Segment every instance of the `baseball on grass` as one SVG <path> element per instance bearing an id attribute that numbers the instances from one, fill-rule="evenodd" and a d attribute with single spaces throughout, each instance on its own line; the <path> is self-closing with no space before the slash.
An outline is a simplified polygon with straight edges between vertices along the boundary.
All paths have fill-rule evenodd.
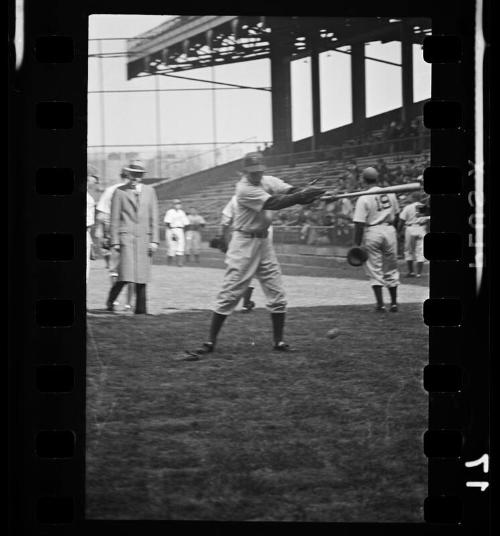
<path id="1" fill-rule="evenodd" d="M 329 330 L 326 335 L 328 339 L 334 339 L 339 336 L 341 332 L 340 331 L 338 328 L 333 328 Z"/>

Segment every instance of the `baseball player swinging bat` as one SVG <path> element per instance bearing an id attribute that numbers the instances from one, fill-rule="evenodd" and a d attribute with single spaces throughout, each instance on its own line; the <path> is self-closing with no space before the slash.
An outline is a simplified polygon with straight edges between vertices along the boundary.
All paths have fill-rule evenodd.
<path id="1" fill-rule="evenodd" d="M 333 192 L 327 192 L 319 198 L 322 200 L 334 200 L 342 198 L 357 197 L 365 195 L 383 194 L 394 193 L 403 193 L 417 191 L 423 188 L 422 184 L 419 182 L 415 182 L 413 183 L 403 184 L 392 186 L 379 188 L 376 192 L 372 190 L 367 190 L 342 194 L 336 194 Z"/>

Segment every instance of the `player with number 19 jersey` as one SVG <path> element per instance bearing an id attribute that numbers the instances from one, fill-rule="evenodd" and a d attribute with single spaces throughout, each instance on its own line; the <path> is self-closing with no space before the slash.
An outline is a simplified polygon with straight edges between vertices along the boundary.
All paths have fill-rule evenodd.
<path id="1" fill-rule="evenodd" d="M 363 223 L 367 226 L 373 226 L 383 224 L 393 224 L 400 210 L 397 198 L 393 192 L 388 194 L 370 195 L 360 196 L 357 201 L 354 213 L 353 220 L 355 222 Z M 366 190 L 375 192 L 380 188 L 376 186 Z"/>
<path id="2" fill-rule="evenodd" d="M 364 267 L 372 286 L 378 286 L 392 288 L 399 286 L 399 272 L 397 264 L 397 237 L 394 223 L 400 211 L 398 200 L 394 193 L 384 194 L 375 194 L 379 187 L 375 186 L 367 190 L 373 191 L 375 195 L 365 195 L 358 198 L 355 208 L 353 221 L 364 225 L 363 246 L 367 249 L 368 257 Z"/>

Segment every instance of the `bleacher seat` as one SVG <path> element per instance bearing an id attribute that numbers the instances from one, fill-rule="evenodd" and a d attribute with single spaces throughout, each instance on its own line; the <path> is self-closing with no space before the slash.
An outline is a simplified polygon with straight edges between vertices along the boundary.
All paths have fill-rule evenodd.
<path id="1" fill-rule="evenodd" d="M 221 177 L 220 181 L 215 184 L 205 186 L 200 182 L 193 191 L 180 195 L 174 195 L 182 201 L 185 210 L 194 207 L 204 216 L 208 224 L 215 225 L 219 223 L 222 209 L 233 195 L 235 184 L 239 180 L 238 176 L 232 175 Z M 288 165 L 281 165 L 269 167 L 265 173 L 276 176 L 296 186 L 304 186 L 313 178 L 337 180 L 345 172 L 345 161 L 335 161 L 321 160 L 323 161 L 301 162 L 294 166 Z M 418 161 L 422 159 L 422 154 L 407 153 L 381 154 L 355 158 L 356 163 L 359 168 L 375 165 L 378 159 L 383 158 L 389 167 L 406 164 L 411 159 Z M 166 211 L 171 205 L 172 199 L 159 199 L 161 219 Z M 290 208 L 287 214 L 294 213 Z"/>

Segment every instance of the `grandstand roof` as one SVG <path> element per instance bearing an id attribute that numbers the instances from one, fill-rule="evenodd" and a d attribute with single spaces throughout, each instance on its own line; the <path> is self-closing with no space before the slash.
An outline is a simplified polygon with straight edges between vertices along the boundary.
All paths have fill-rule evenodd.
<path id="1" fill-rule="evenodd" d="M 355 43 L 379 40 L 385 42 L 401 39 L 401 19 L 382 17 L 361 18 L 301 17 L 227 16 L 179 16 L 171 19 L 149 31 L 127 41 L 127 72 L 128 78 L 153 74 L 169 74 L 208 66 L 239 62 L 270 57 L 270 38 L 273 32 L 288 32 L 293 38 L 293 59 L 309 55 L 307 42 L 311 35 L 315 35 L 319 51 L 331 50 Z M 419 44 L 431 32 L 430 19 L 422 18 L 404 18 L 404 24 L 411 29 L 410 40 Z"/>

